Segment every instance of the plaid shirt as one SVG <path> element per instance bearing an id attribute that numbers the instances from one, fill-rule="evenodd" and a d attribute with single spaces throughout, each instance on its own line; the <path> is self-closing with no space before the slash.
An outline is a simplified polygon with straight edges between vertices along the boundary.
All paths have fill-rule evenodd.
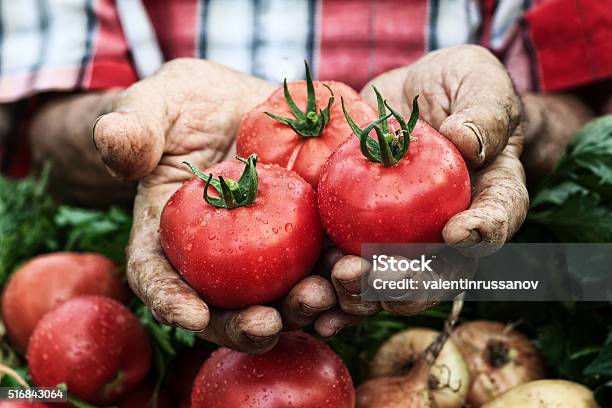
<path id="1" fill-rule="evenodd" d="M 95 90 L 127 86 L 157 69 L 164 61 L 179 57 L 206 58 L 276 82 L 297 79 L 303 75 L 302 60 L 309 60 L 317 78 L 342 80 L 358 89 L 374 76 L 392 68 L 411 63 L 429 51 L 457 44 L 470 43 L 480 44 L 492 50 L 508 68 L 519 90 L 562 90 L 612 76 L 612 0 L 242 0 L 0 0 L 0 103 L 13 102 L 44 91 Z"/>

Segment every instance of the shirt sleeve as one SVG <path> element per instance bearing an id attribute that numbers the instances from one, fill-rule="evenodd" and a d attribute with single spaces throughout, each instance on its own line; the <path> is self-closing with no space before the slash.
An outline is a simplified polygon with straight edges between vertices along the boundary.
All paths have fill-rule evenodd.
<path id="1" fill-rule="evenodd" d="M 612 77 L 612 5 L 612 0 L 549 0 L 537 2 L 525 15 L 528 38 L 533 47 L 535 62 L 541 89 L 545 91 L 558 91 L 591 83 Z"/>
<path id="2" fill-rule="evenodd" d="M 128 85 L 137 80 L 137 74 L 130 58 L 129 48 L 122 29 L 114 0 L 66 0 L 62 1 L 38 0 L 0 1 L 0 103 L 14 102 L 36 93 L 51 91 L 65 91 L 109 88 Z"/>

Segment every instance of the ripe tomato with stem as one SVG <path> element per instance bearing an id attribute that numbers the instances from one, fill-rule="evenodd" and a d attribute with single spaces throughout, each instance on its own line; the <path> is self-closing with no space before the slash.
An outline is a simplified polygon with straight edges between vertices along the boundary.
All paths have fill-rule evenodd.
<path id="1" fill-rule="evenodd" d="M 313 81 L 307 64 L 305 61 L 306 80 L 289 83 L 285 80 L 283 86 L 275 91 L 268 99 L 244 115 L 237 134 L 237 153 L 243 157 L 255 153 L 263 163 L 273 163 L 295 171 L 316 189 L 321 169 L 327 159 L 350 134 L 351 130 L 344 118 L 341 108 L 337 101 L 340 96 L 350 109 L 357 123 L 364 124 L 376 119 L 375 111 L 366 103 L 356 91 L 344 83 L 332 81 Z"/>
<path id="2" fill-rule="evenodd" d="M 321 251 L 323 232 L 318 215 L 315 190 L 294 172 L 276 165 L 265 164 L 256 169 L 257 155 L 251 155 L 246 159 L 238 157 L 236 161 L 226 161 L 215 165 L 203 172 L 190 165 L 197 177 L 186 182 L 171 196 L 162 213 L 160 223 L 160 242 L 166 257 L 189 284 L 211 305 L 231 309 L 272 302 L 285 294 L 312 269 Z"/>
<path id="3" fill-rule="evenodd" d="M 323 169 L 318 187 L 318 204 L 323 225 L 333 242 L 347 253 L 360 255 L 362 243 L 438 243 L 443 241 L 442 230 L 451 217 L 470 206 L 470 181 L 467 166 L 457 148 L 447 139 L 418 118 L 419 114 L 417 96 L 413 102 L 413 109 L 408 122 L 388 105 L 376 88 L 374 88 L 377 97 L 379 118 L 363 129 L 356 124 L 343 103 L 343 108 L 346 119 L 357 138 L 352 138 L 343 143 L 329 159 Z M 373 130 L 376 140 L 369 135 Z"/>

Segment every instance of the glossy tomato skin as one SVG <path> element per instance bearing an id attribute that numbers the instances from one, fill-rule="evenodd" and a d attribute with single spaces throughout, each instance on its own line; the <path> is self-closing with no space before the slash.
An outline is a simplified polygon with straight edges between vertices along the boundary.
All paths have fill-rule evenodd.
<path id="1" fill-rule="evenodd" d="M 284 295 L 312 269 L 321 251 L 323 232 L 318 215 L 315 190 L 295 173 L 279 166 L 259 164 L 257 168 L 259 187 L 254 205 L 230 209 L 216 208 L 203 200 L 204 182 L 198 178 L 193 178 L 182 185 L 169 200 L 162 213 L 160 224 L 160 242 L 167 258 L 189 284 L 210 304 L 224 308 L 232 309 L 274 301 Z M 244 167 L 239 161 L 226 161 L 210 167 L 204 173 L 238 180 Z"/>
<path id="2" fill-rule="evenodd" d="M 275 120 L 263 112 L 269 112 L 283 117 L 294 118 L 285 99 L 282 87 L 278 88 L 266 101 L 244 114 L 237 135 L 237 153 L 244 158 L 255 152 L 262 163 L 273 163 L 295 171 L 316 189 L 321 169 L 328 157 L 336 150 L 338 146 L 352 134 L 343 114 L 340 101 L 341 95 L 344 99 L 345 106 L 357 124 L 364 126 L 377 119 L 376 112 L 362 99 L 358 93 L 346 84 L 332 81 L 326 82 L 313 81 L 318 109 L 325 109 L 331 94 L 323 84 L 327 85 L 333 90 L 335 100 L 330 110 L 330 121 L 318 137 L 303 138 L 290 127 Z M 298 107 L 304 111 L 306 106 L 306 81 L 299 81 L 288 84 L 288 89 Z"/>
<path id="3" fill-rule="evenodd" d="M 63 382 L 75 396 L 91 404 L 108 405 L 116 401 L 123 393 L 143 380 L 149 370 L 151 359 L 151 347 L 148 335 L 135 316 L 123 305 L 109 298 L 98 296 L 83 296 L 66 301 L 45 315 L 38 324 L 29 343 L 27 357 L 29 370 L 35 385 L 43 387 L 52 387 Z"/>
<path id="4" fill-rule="evenodd" d="M 288 407 L 305 408 L 353 408 L 355 403 L 355 394 L 351 378 L 346 367 L 337 355 L 325 344 L 309 335 L 299 332 L 282 332 L 275 348 L 263 355 L 250 355 L 223 348 L 215 351 L 202 367 L 195 381 L 192 396 L 191 408 L 284 408 Z"/>
<path id="5" fill-rule="evenodd" d="M 468 207 L 470 202 L 470 181 L 467 167 L 456 146 L 420 119 L 412 133 L 413 140 L 407 154 L 395 166 L 385 167 L 368 159 L 362 154 L 357 137 L 347 140 L 329 159 L 322 171 L 318 191 L 318 202 L 321 218 L 325 229 L 334 243 L 347 253 L 359 255 L 363 243 L 437 243 L 443 241 L 442 231 L 446 223 L 452 216 Z M 389 121 L 391 128 L 400 128 L 394 118 Z"/>
<path id="6" fill-rule="evenodd" d="M 96 295 L 107 296 L 123 302 L 127 300 L 128 290 L 115 264 L 109 259 L 99 254 L 91 253 L 59 252 L 38 256 L 27 262 L 12 274 L 5 288 L 2 300 L 2 316 L 9 335 L 16 348 L 22 351 L 26 350 L 29 338 L 39 320 L 50 310 L 67 300 L 80 295 Z"/>

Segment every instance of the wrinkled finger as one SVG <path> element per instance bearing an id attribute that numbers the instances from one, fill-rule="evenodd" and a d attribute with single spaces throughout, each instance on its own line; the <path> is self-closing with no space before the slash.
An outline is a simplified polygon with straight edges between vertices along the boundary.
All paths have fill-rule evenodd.
<path id="1" fill-rule="evenodd" d="M 495 159 L 505 146 L 522 119 L 522 106 L 511 79 L 506 70 L 496 57 L 486 49 L 476 46 L 465 46 L 461 48 L 462 57 L 474 63 L 465 66 L 466 72 L 461 74 L 460 83 L 455 85 L 455 95 L 450 105 L 450 114 L 441 124 L 439 129 L 441 133 L 451 140 L 459 149 L 471 168 L 479 168 Z"/>
<path id="2" fill-rule="evenodd" d="M 315 320 L 314 327 L 318 334 L 324 337 L 332 337 L 344 328 L 359 325 L 366 317 L 348 314 L 338 308 L 334 308 L 324 313 Z"/>
<path id="3" fill-rule="evenodd" d="M 159 222 L 162 205 L 177 186 L 166 186 L 163 191 L 152 189 L 146 189 L 140 186 L 134 205 L 134 219 L 129 243 L 127 249 L 127 276 L 130 287 L 143 302 L 150 307 L 156 318 L 163 323 L 179 326 L 189 331 L 201 331 L 205 329 L 209 321 L 209 311 L 207 305 L 203 302 L 195 291 L 185 283 L 168 262 L 159 243 L 158 234 Z"/>
<path id="4" fill-rule="evenodd" d="M 360 92 L 363 99 L 373 107 L 377 107 L 377 99 L 373 87 L 376 87 L 383 96 L 389 105 L 393 107 L 396 111 L 405 116 L 409 115 L 411 111 L 411 105 L 406 102 L 406 98 L 404 93 L 399 85 L 403 84 L 406 80 L 407 67 L 401 67 L 386 72 L 373 79 L 364 86 Z"/>
<path id="5" fill-rule="evenodd" d="M 170 125 L 173 121 L 173 115 L 168 108 L 163 92 L 164 87 L 159 82 L 157 78 L 153 76 L 133 85 L 115 97 L 109 109 L 109 113 L 99 117 L 93 125 L 93 140 L 102 160 L 113 175 L 123 179 L 134 180 L 149 174 L 155 167 L 161 158 L 164 149 L 165 135 Z"/>
<path id="6" fill-rule="evenodd" d="M 263 306 L 253 306 L 237 311 L 214 309 L 211 313 L 211 320 L 209 325 L 199 336 L 216 344 L 250 354 L 259 354 L 264 353 L 273 348 L 278 339 L 278 335 L 282 328 L 282 321 L 279 312 L 274 308 Z"/>
<path id="7" fill-rule="evenodd" d="M 453 249 L 448 248 L 436 253 L 431 263 L 431 271 L 426 270 L 409 272 L 411 278 L 417 283 L 416 288 L 408 291 L 404 291 L 404 296 L 399 301 L 389 300 L 380 301 L 382 309 L 390 313 L 406 316 L 410 316 L 418 314 L 432 307 L 441 302 L 453 300 L 461 291 L 460 289 L 453 289 L 450 285 L 448 289 L 428 289 L 424 282 L 444 281 L 453 282 L 465 279 L 470 279 L 474 276 L 477 266 L 477 259 L 465 256 Z"/>
<path id="8" fill-rule="evenodd" d="M 284 299 L 281 306 L 281 313 L 283 320 L 283 325 L 285 330 L 291 330 L 305 326 L 311 323 L 322 313 L 336 305 L 337 300 L 333 285 L 326 279 L 320 276 L 313 275 L 307 277 L 297 284 Z"/>
<path id="9" fill-rule="evenodd" d="M 569 142 L 579 129 L 594 117 L 594 113 L 577 97 L 567 94 L 524 94 L 522 98 L 525 112 L 525 127 L 524 149 L 521 159 L 526 173 L 528 185 L 536 185 L 553 170 L 566 148 Z"/>
<path id="10" fill-rule="evenodd" d="M 438 130 L 456 145 L 471 168 L 476 169 L 492 161 L 502 150 L 521 120 L 521 103 L 510 77 L 504 67 L 494 55 L 483 47 L 472 45 L 460 45 L 429 53 L 407 69 L 403 88 L 406 106 L 416 95 L 420 95 L 419 102 L 421 117 Z"/>
<path id="11" fill-rule="evenodd" d="M 472 256 L 483 256 L 496 251 L 517 231 L 525 219 L 529 205 L 529 198 L 525 183 L 525 174 L 519 158 L 522 148 L 522 137 L 519 126 L 516 133 L 510 140 L 507 146 L 494 162 L 475 176 L 473 180 L 473 189 L 474 197 L 469 209 L 453 216 L 446 225 L 443 231 L 444 240 L 449 244 L 460 247 L 466 253 Z"/>
<path id="12" fill-rule="evenodd" d="M 336 291 L 340 308 L 347 313 L 357 315 L 370 315 L 380 312 L 380 307 L 377 301 L 362 301 L 362 280 L 363 274 L 369 270 L 369 264 L 362 258 L 351 255 L 346 255 L 339 260 L 334 266 L 331 275 L 332 281 Z"/>

